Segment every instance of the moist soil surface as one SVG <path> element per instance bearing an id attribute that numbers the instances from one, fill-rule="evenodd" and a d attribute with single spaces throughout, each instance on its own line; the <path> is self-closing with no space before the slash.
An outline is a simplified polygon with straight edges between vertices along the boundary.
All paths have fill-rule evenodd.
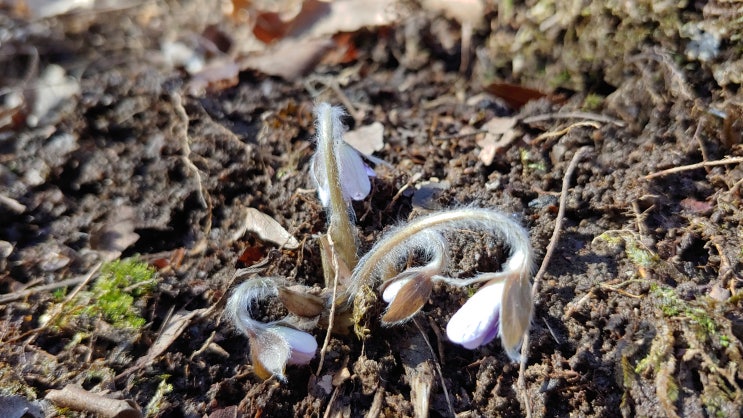
<path id="1" fill-rule="evenodd" d="M 287 76 L 280 69 L 297 65 L 291 56 L 267 69 L 246 62 L 284 41 L 281 34 L 255 51 L 239 50 L 259 32 L 253 29 L 259 6 L 232 2 L 243 14 L 198 1 L 76 11 L 40 17 L 14 3 L 2 6 L 0 164 L 0 393 L 37 403 L 51 416 L 95 416 L 99 413 L 42 399 L 72 383 L 90 392 L 133 402 L 147 416 L 179 417 L 396 416 L 469 417 L 510 416 L 739 416 L 743 407 L 741 187 L 741 2 L 719 1 L 659 5 L 642 1 L 601 5 L 578 0 L 565 7 L 546 2 L 485 7 L 477 19 L 457 17 L 426 2 L 389 2 L 397 17 L 383 25 L 337 30 L 331 38 L 346 52 L 326 55 Z M 222 315 L 226 296 L 242 281 L 256 275 L 286 278 L 287 282 L 325 288 L 318 237 L 326 231 L 325 215 L 309 173 L 315 133 L 313 107 L 319 101 L 345 105 L 349 130 L 380 122 L 384 131 L 369 197 L 353 204 L 361 255 L 390 227 L 432 211 L 467 206 L 494 208 L 510 214 L 528 229 L 538 266 L 550 255 L 540 275 L 523 368 L 509 359 L 497 341 L 471 351 L 446 340 L 446 322 L 476 289 L 438 286 L 415 320 L 392 328 L 380 326 L 381 300 L 364 317 L 368 332 L 364 340 L 341 329 L 330 338 L 319 371 L 319 355 L 307 366 L 287 366 L 287 381 L 261 380 L 253 372 L 248 339 Z M 501 268 L 508 244 L 467 231 L 449 235 L 453 252 L 448 274 L 461 278 Z M 102 280 L 111 279 L 115 260 L 134 260 L 152 267 L 142 283 L 123 286 L 118 315 L 103 308 Z M 264 237 L 245 221 L 248 207 L 256 209 L 282 225 L 300 244 L 291 250 Z M 191 71 L 164 51 L 174 42 L 217 71 Z M 327 329 L 319 326 L 311 331 L 322 348 Z M 547 250 L 558 220 L 560 229 L 551 255 Z M 509 124 L 500 131 L 493 120 Z"/>

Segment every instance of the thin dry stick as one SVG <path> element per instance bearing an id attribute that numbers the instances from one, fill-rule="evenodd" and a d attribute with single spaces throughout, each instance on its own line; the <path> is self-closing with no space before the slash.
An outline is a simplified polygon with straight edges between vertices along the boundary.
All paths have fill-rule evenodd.
<path id="1" fill-rule="evenodd" d="M 552 236 L 546 250 L 545 256 L 535 277 L 532 287 L 532 298 L 535 299 L 539 289 L 541 279 L 544 275 L 559 238 L 564 218 L 565 209 L 567 201 L 568 190 L 570 186 L 570 179 L 580 160 L 591 148 L 587 146 L 579 149 L 574 155 L 569 164 L 563 177 L 562 188 L 560 196 L 559 207 Z M 524 339 L 521 352 L 521 358 L 518 381 L 518 387 L 522 395 L 526 409 L 526 416 L 531 418 L 531 406 L 529 399 L 526 395 L 525 378 L 525 369 L 528 356 L 529 337 L 528 332 Z"/>
<path id="2" fill-rule="evenodd" d="M 699 163 L 683 166 L 675 167 L 657 172 L 649 174 L 643 177 L 643 179 L 648 180 L 653 178 L 675 173 L 680 172 L 702 168 L 708 167 L 725 165 L 732 164 L 737 164 L 743 162 L 743 157 L 726 157 L 721 160 L 711 161 L 706 161 Z"/>
<path id="3" fill-rule="evenodd" d="M 316 374 L 316 376 L 319 376 L 323 366 L 325 356 L 331 337 L 334 320 L 336 305 L 337 292 L 340 270 L 338 260 L 333 241 L 329 232 L 327 236 L 331 254 L 334 273 L 333 287 L 330 311 L 329 314 L 327 332 L 320 353 L 320 358 Z"/>
<path id="4" fill-rule="evenodd" d="M 325 411 L 323 415 L 323 418 L 329 418 L 331 413 L 332 413 L 334 408 L 335 402 L 337 398 L 340 391 L 340 386 L 336 386 L 338 387 L 335 387 L 327 406 Z"/>
<path id="5" fill-rule="evenodd" d="M 566 112 L 562 113 L 553 113 L 524 118 L 522 122 L 527 124 L 554 119 L 580 119 L 591 120 L 599 122 L 610 123 L 620 127 L 625 126 L 625 123 L 619 120 L 604 115 L 587 112 Z"/>
<path id="6" fill-rule="evenodd" d="M 553 252 L 554 252 L 560 234 L 567 202 L 568 192 L 570 185 L 570 178 L 575 170 L 578 163 L 585 153 L 592 149 L 586 146 L 581 148 L 575 153 L 566 170 L 562 183 L 562 188 L 560 196 L 559 207 L 552 236 L 546 250 L 545 256 L 539 269 L 534 278 L 534 282 L 532 288 L 532 298 L 536 298 L 538 292 L 541 279 L 544 275 Z"/>
<path id="7" fill-rule="evenodd" d="M 205 189 L 203 185 L 200 172 L 190 158 L 191 152 L 188 135 L 189 118 L 182 103 L 182 98 L 180 94 L 176 93 L 172 93 L 170 96 L 174 107 L 174 110 L 181 123 L 174 126 L 175 134 L 180 141 L 183 148 L 182 151 L 183 163 L 194 173 L 199 187 L 198 194 L 200 201 L 204 208 L 209 208 L 205 196 Z"/>
<path id="8" fill-rule="evenodd" d="M 419 331 L 422 337 L 430 351 L 432 357 L 434 361 L 434 364 L 438 373 L 442 388 L 449 410 L 453 417 L 456 417 L 456 414 L 454 410 L 453 405 L 450 398 L 449 393 L 444 380 L 443 373 L 435 352 L 428 338 L 423 331 L 423 329 L 415 318 L 412 319 L 416 327 Z"/>
<path id="9" fill-rule="evenodd" d="M 580 121 L 582 122 L 577 122 L 570 125 L 565 128 L 555 131 L 546 132 L 538 136 L 531 141 L 533 143 L 538 143 L 544 140 L 559 137 L 564 135 L 570 131 L 575 128 L 582 127 L 591 127 L 595 129 L 598 129 L 602 126 L 598 123 L 593 121 Z"/>
<path id="10" fill-rule="evenodd" d="M 194 255 L 198 254 L 206 249 L 206 239 L 211 231 L 212 223 L 212 213 L 213 207 L 211 197 L 202 180 L 201 173 L 191 159 L 192 152 L 190 146 L 190 140 L 188 136 L 189 118 L 187 113 L 183 105 L 181 95 L 173 92 L 170 96 L 174 107 L 174 110 L 181 123 L 175 125 L 174 132 L 181 142 L 182 148 L 182 159 L 184 163 L 194 174 L 197 181 L 199 198 L 202 205 L 206 210 L 206 223 L 204 227 L 204 238 L 192 248 L 189 254 Z"/>
<path id="11" fill-rule="evenodd" d="M 73 291 L 66 298 L 56 309 L 50 316 L 48 320 L 41 326 L 32 330 L 27 331 L 19 336 L 9 340 L 8 342 L 14 342 L 31 335 L 29 339 L 25 341 L 24 346 L 30 344 L 38 337 L 39 333 L 45 329 L 57 319 L 62 313 L 65 307 L 89 282 L 102 265 L 99 261 L 91 270 Z"/>
<path id="12" fill-rule="evenodd" d="M 77 285 L 85 281 L 87 276 L 80 276 L 44 285 L 37 286 L 27 289 L 3 295 L 0 296 L 0 304 L 7 303 L 16 300 L 25 298 L 34 294 L 51 290 L 55 290 L 59 288 Z"/>

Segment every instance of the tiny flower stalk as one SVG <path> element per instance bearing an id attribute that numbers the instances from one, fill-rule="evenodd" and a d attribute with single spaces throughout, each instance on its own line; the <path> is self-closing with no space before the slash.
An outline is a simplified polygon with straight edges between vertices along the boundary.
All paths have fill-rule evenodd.
<path id="1" fill-rule="evenodd" d="M 259 378 L 266 379 L 274 376 L 282 381 L 286 381 L 284 371 L 287 364 L 294 365 L 308 364 L 314 357 L 318 346 L 314 336 L 297 328 L 311 329 L 316 325 L 317 320 L 310 318 L 322 312 L 324 304 L 319 297 L 291 288 L 283 287 L 281 279 L 257 277 L 247 280 L 234 290 L 227 303 L 226 313 L 235 326 L 248 336 L 254 372 Z M 271 297 L 276 297 L 283 302 L 290 314 L 281 320 L 265 323 L 254 319 L 251 310 L 251 305 Z"/>
<path id="2" fill-rule="evenodd" d="M 362 200 L 369 194 L 371 187 L 368 168 L 357 151 L 343 141 L 343 127 L 341 119 L 345 112 L 339 107 L 333 107 L 326 103 L 321 103 L 315 108 L 317 133 L 317 150 L 311 161 L 311 173 L 318 190 L 318 196 L 328 213 L 328 233 L 331 237 L 341 262 L 350 269 L 354 268 L 358 260 L 355 232 L 349 213 L 351 200 Z M 326 284 L 335 275 L 327 251 L 323 251 L 322 255 Z"/>
<path id="3" fill-rule="evenodd" d="M 463 208 L 436 213 L 421 217 L 393 229 L 384 235 L 360 261 L 352 273 L 349 284 L 342 296 L 346 303 L 362 306 L 356 299 L 363 294 L 363 288 L 381 280 L 384 300 L 390 304 L 382 319 L 383 325 L 392 325 L 404 322 L 417 313 L 427 301 L 435 282 L 461 287 L 477 283 L 486 283 L 452 318 L 447 328 L 447 335 L 451 341 L 472 349 L 488 343 L 496 336 L 500 336 L 503 347 L 512 360 L 518 360 L 520 346 L 531 322 L 532 306 L 530 280 L 533 268 L 533 254 L 527 231 L 507 215 L 494 210 L 475 208 Z M 476 229 L 488 232 L 502 239 L 509 248 L 509 255 L 500 272 L 480 274 L 468 279 L 460 279 L 441 276 L 448 264 L 448 243 L 441 233 L 462 229 Z M 392 266 L 398 268 L 414 251 L 423 252 L 428 260 L 426 265 L 405 270 L 393 277 L 385 277 Z M 353 317 L 360 318 L 364 313 L 355 312 Z"/>

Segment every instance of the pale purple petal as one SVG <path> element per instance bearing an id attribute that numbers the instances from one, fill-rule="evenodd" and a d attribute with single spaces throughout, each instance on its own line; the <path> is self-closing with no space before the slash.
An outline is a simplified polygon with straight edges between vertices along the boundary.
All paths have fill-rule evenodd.
<path id="1" fill-rule="evenodd" d="M 498 335 L 501 303 L 505 282 L 500 282 L 483 287 L 478 291 L 456 312 L 447 325 L 447 335 L 450 341 L 459 344 L 469 349 L 474 349 L 489 342 Z"/>
<path id="2" fill-rule="evenodd" d="M 371 185 L 367 171 L 366 165 L 363 161 L 359 153 L 355 149 L 342 141 L 337 148 L 338 152 L 337 159 L 338 157 L 341 187 L 343 194 L 345 200 L 362 200 L 369 195 L 371 189 Z"/>
<path id="3" fill-rule="evenodd" d="M 279 335 L 288 342 L 291 351 L 287 364 L 298 365 L 308 364 L 314 358 L 318 345 L 314 337 L 309 333 L 291 328 L 282 326 L 271 327 L 271 331 Z"/>

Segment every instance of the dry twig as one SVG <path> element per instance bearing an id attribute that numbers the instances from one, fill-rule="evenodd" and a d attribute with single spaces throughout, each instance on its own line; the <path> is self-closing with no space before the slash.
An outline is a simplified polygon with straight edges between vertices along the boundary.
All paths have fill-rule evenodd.
<path id="1" fill-rule="evenodd" d="M 532 288 L 532 298 L 535 299 L 538 293 L 541 279 L 544 275 L 559 238 L 564 217 L 568 191 L 570 184 L 570 179 L 580 160 L 591 148 L 587 146 L 577 150 L 570 162 L 565 172 L 563 179 L 558 211 L 552 236 L 546 250 L 545 256 L 539 270 L 535 276 Z M 526 409 L 526 416 L 531 418 L 531 406 L 528 396 L 526 396 L 525 377 L 525 369 L 528 356 L 529 337 L 528 332 L 524 339 L 521 352 L 521 358 L 518 381 L 518 388 L 521 393 Z"/>
<path id="2" fill-rule="evenodd" d="M 316 376 L 319 376 L 323 366 L 325 356 L 330 340 L 334 323 L 336 306 L 337 291 L 340 272 L 340 264 L 338 260 L 338 255 L 335 250 L 335 245 L 329 232 L 327 238 L 330 250 L 334 273 L 333 286 L 331 305 L 329 313 L 327 332 L 320 353 L 320 358 L 316 374 Z"/>
<path id="3" fill-rule="evenodd" d="M 553 113 L 528 117 L 523 119 L 522 122 L 527 124 L 556 119 L 581 119 L 613 124 L 619 127 L 624 127 L 625 123 L 617 119 L 604 115 L 587 112 L 562 112 L 560 113 Z"/>
<path id="4" fill-rule="evenodd" d="M 699 163 L 688 165 L 675 167 L 648 174 L 642 178 L 646 180 L 670 174 L 702 168 L 733 164 L 737 164 L 743 162 L 743 157 L 726 157 L 720 160 L 710 161 L 704 161 Z"/>

